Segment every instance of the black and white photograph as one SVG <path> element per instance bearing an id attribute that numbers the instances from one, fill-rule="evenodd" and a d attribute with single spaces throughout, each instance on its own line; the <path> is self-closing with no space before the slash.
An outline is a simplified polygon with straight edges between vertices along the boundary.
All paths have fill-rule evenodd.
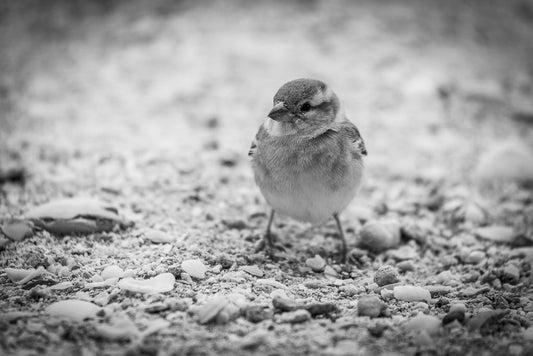
<path id="1" fill-rule="evenodd" d="M 197 355 L 452 356 L 533 355 L 533 0 L 0 0 L 0 356 L 193 356 Z"/>

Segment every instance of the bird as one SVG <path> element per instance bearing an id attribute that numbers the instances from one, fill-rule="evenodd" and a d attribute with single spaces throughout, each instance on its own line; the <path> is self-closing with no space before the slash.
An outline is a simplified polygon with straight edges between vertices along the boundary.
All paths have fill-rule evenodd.
<path id="1" fill-rule="evenodd" d="M 349 121 L 338 97 L 330 87 L 321 80 L 305 78 L 288 81 L 280 87 L 273 98 L 273 106 L 252 142 L 249 153 L 255 181 L 264 198 L 271 208 L 266 230 L 255 251 L 259 252 L 265 248 L 272 257 L 275 249 L 284 250 L 282 245 L 277 244 L 271 230 L 276 213 L 301 221 L 319 224 L 333 218 L 337 226 L 341 243 L 341 260 L 345 263 L 347 254 L 347 243 L 339 215 L 355 197 L 362 182 L 364 169 L 363 158 L 367 153 L 364 141 L 357 127 Z"/>

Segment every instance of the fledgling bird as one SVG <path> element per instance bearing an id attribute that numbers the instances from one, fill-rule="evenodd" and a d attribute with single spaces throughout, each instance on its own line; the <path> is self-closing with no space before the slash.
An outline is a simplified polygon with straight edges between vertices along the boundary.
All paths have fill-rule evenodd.
<path id="1" fill-rule="evenodd" d="M 256 251 L 266 248 L 271 254 L 274 248 L 278 248 L 273 239 L 271 228 L 275 212 L 298 220 L 318 224 L 332 217 L 336 220 L 342 245 L 342 260 L 345 261 L 347 250 L 346 240 L 339 218 L 339 213 L 345 209 L 355 196 L 361 183 L 363 172 L 363 158 L 367 153 L 364 142 L 356 126 L 347 119 L 336 94 L 324 82 L 313 79 L 297 79 L 285 83 L 276 93 L 273 100 L 273 106 L 265 121 L 259 129 L 249 151 L 251 157 L 255 180 L 263 196 L 272 208 L 264 237 Z"/>

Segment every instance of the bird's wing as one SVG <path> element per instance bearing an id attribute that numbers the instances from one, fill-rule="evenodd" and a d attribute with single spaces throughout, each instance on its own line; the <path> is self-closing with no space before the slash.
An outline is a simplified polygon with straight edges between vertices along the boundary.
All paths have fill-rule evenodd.
<path id="1" fill-rule="evenodd" d="M 263 126 L 264 125 L 261 125 L 252 142 L 248 153 L 248 156 L 253 157 L 257 150 L 257 143 L 264 138 L 268 134 Z"/>
<path id="2" fill-rule="evenodd" d="M 332 130 L 340 133 L 346 135 L 351 142 L 352 143 L 352 147 L 355 151 L 361 155 L 366 156 L 367 152 L 365 144 L 363 139 L 359 131 L 355 125 L 349 121 L 345 121 L 331 128 Z"/>

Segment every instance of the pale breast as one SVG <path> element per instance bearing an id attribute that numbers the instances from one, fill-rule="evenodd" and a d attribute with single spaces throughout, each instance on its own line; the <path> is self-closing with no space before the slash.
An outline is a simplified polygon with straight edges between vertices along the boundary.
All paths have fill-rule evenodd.
<path id="1" fill-rule="evenodd" d="M 317 223 L 325 221 L 335 213 L 340 213 L 350 202 L 354 197 L 361 182 L 363 166 L 361 160 L 353 155 L 343 137 L 339 135 L 330 135 L 319 140 L 309 141 L 300 141 L 287 138 L 270 138 L 269 142 L 259 143 L 257 152 L 254 156 L 253 165 L 256 181 L 264 197 L 276 212 L 303 221 Z"/>

